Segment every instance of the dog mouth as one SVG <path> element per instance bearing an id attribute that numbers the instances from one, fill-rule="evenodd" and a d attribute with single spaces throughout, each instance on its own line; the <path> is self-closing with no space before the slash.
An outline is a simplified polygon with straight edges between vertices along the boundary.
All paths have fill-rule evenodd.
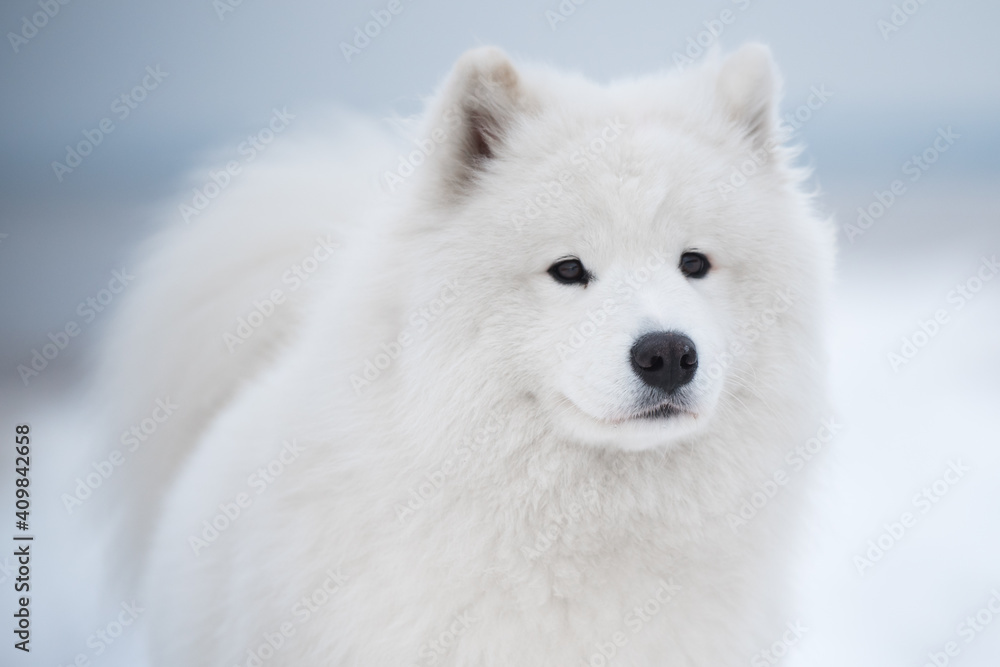
<path id="1" fill-rule="evenodd" d="M 617 428 L 629 423 L 662 423 L 675 418 L 680 418 L 685 416 L 697 418 L 697 413 L 689 408 L 677 404 L 667 399 L 635 411 L 624 412 L 614 416 L 598 417 L 597 420 Z"/>
<path id="2" fill-rule="evenodd" d="M 668 419 L 683 413 L 686 411 L 674 405 L 668 401 L 667 401 L 633 414 L 631 418 L 637 420 L 653 420 Z"/>

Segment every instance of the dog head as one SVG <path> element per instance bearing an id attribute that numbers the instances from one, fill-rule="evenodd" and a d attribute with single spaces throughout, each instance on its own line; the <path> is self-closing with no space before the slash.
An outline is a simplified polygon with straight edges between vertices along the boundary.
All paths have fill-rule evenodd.
<path id="1" fill-rule="evenodd" d="M 670 444 L 710 426 L 721 410 L 776 410 L 774 385 L 792 396 L 811 363 L 814 310 L 828 258 L 829 232 L 811 213 L 777 119 L 778 80 L 767 48 L 750 44 L 729 57 L 686 72 L 603 87 L 544 69 L 519 70 L 498 49 L 484 48 L 467 53 L 459 61 L 430 112 L 424 133 L 431 148 L 420 179 L 421 232 L 434 238 L 426 261 L 436 285 L 456 276 L 468 287 L 462 304 L 439 338 L 455 362 L 471 365 L 461 373 L 496 379 L 511 400 L 529 400 L 559 436 L 596 445 L 643 449 Z"/>

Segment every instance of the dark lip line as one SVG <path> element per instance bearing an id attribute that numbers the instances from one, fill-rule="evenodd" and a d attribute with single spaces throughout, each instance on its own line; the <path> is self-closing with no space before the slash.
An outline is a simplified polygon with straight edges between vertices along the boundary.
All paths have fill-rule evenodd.
<path id="1" fill-rule="evenodd" d="M 668 401 L 664 401 L 654 407 L 616 419 L 601 419 L 600 421 L 617 426 L 631 421 L 664 419 L 682 415 L 688 415 L 694 417 L 698 414 L 677 406 Z"/>
<path id="2" fill-rule="evenodd" d="M 632 416 L 633 419 L 663 419 L 667 417 L 672 417 L 682 411 L 677 406 L 673 405 L 668 401 L 664 401 L 655 407 L 638 413 Z"/>
<path id="3" fill-rule="evenodd" d="M 654 407 L 635 414 L 630 418 L 635 419 L 658 419 L 671 417 L 680 414 L 685 411 L 666 401 Z"/>

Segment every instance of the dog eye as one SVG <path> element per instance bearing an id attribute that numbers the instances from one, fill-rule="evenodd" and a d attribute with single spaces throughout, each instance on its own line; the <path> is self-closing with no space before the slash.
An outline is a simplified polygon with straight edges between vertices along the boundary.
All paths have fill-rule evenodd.
<path id="1" fill-rule="evenodd" d="M 548 269 L 548 273 L 558 282 L 564 284 L 581 284 L 586 285 L 589 281 L 591 277 L 590 273 L 585 269 L 581 261 L 575 258 L 560 260 L 554 264 Z"/>
<path id="2" fill-rule="evenodd" d="M 700 253 L 692 252 L 687 252 L 682 254 L 680 261 L 679 268 L 684 275 L 690 278 L 701 278 L 705 276 L 710 268 L 710 264 L 706 256 Z"/>

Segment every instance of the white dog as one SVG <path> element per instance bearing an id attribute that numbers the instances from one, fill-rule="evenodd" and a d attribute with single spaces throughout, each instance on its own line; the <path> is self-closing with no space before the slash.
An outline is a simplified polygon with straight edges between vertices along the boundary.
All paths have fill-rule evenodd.
<path id="1" fill-rule="evenodd" d="M 775 481 L 788 452 L 821 430 L 824 411 L 821 318 L 833 262 L 833 231 L 814 214 L 777 119 L 778 80 L 766 47 L 752 45 L 691 70 L 604 86 L 541 68 L 515 67 L 501 51 L 487 47 L 464 54 L 427 110 L 420 142 L 382 175 L 392 197 L 368 197 L 372 158 L 347 147 L 316 146 L 263 163 L 189 225 L 166 233 L 141 271 L 109 347 L 111 400 L 140 416 L 162 400 L 176 407 L 121 471 L 131 561 L 139 566 L 155 664 L 172 667 L 495 665 L 523 667 L 741 665 L 782 636 L 786 622 L 784 571 L 802 479 Z M 384 140 L 363 132 L 355 140 L 377 154 Z M 767 507 L 746 503 L 762 487 Z"/>

